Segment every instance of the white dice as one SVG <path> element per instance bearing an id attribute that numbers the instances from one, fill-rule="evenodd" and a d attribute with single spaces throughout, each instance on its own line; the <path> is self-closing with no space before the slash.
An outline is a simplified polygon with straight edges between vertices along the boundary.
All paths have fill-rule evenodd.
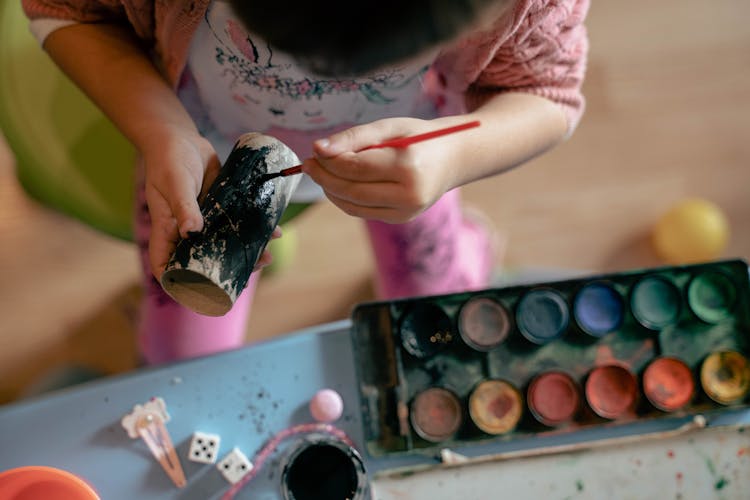
<path id="1" fill-rule="evenodd" d="M 193 435 L 189 450 L 188 458 L 190 461 L 202 463 L 211 464 L 216 462 L 221 438 L 219 435 L 200 432 L 196 431 Z"/>
<path id="2" fill-rule="evenodd" d="M 253 469 L 253 466 L 249 459 L 235 446 L 217 465 L 217 468 L 227 481 L 233 484 L 238 482 L 248 473 Z"/>

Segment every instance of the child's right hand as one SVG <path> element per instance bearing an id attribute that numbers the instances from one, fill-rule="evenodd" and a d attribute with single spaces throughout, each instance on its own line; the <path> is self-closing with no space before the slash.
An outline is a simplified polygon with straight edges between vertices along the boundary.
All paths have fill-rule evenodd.
<path id="1" fill-rule="evenodd" d="M 158 279 L 163 272 L 180 238 L 186 238 L 191 232 L 203 230 L 203 219 L 200 211 L 199 202 L 215 178 L 221 165 L 214 149 L 208 141 L 196 132 L 165 128 L 152 135 L 153 139 L 141 148 L 145 166 L 145 194 L 151 219 L 151 229 L 149 241 L 149 256 L 153 274 Z"/>

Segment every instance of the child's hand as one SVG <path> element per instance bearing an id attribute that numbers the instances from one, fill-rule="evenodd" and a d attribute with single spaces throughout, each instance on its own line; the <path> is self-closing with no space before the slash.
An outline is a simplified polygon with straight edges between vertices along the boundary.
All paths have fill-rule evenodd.
<path id="1" fill-rule="evenodd" d="M 159 279 L 171 257 L 180 238 L 187 238 L 190 232 L 202 230 L 204 222 L 200 210 L 199 203 L 217 176 L 220 164 L 213 148 L 207 140 L 198 135 L 170 134 L 167 138 L 155 143 L 153 150 L 143 153 L 146 164 L 146 197 L 151 218 L 151 231 L 149 241 L 149 256 L 154 275 Z M 265 248 L 254 269 L 255 271 L 272 263 L 272 254 Z M 281 238 L 281 228 L 275 227 L 270 239 Z"/>
<path id="2" fill-rule="evenodd" d="M 146 175 L 145 193 L 151 219 L 151 231 L 149 241 L 149 254 L 152 271 L 155 277 L 160 278 L 169 259 L 173 253 L 180 237 L 185 238 L 192 232 L 203 229 L 203 220 L 199 206 L 199 200 L 205 193 L 217 175 L 220 165 L 218 158 L 213 148 L 206 139 L 196 133 L 188 134 L 172 131 L 158 136 L 154 134 L 154 140 L 142 152 L 144 158 Z"/>
<path id="3" fill-rule="evenodd" d="M 456 165 L 451 145 L 456 139 L 448 136 L 438 139 L 415 144 L 405 148 L 386 148 L 360 151 L 364 148 L 393 138 L 415 135 L 439 128 L 436 121 L 429 121 L 407 118 L 392 118 L 354 127 L 316 142 L 314 146 L 315 158 L 306 160 L 303 164 L 303 171 L 322 187 L 329 199 L 347 214 L 368 219 L 376 219 L 391 223 L 401 223 L 410 220 L 430 206 L 443 194 L 452 187 L 451 171 L 461 165 Z"/>

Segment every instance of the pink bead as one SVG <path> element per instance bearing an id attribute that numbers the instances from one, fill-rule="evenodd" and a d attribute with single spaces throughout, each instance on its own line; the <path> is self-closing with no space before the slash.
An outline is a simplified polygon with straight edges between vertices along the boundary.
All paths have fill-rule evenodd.
<path id="1" fill-rule="evenodd" d="M 343 412 L 343 401 L 340 395 L 335 391 L 331 389 L 322 389 L 315 394 L 311 400 L 309 406 L 312 417 L 319 422 L 330 423 L 340 418 Z"/>

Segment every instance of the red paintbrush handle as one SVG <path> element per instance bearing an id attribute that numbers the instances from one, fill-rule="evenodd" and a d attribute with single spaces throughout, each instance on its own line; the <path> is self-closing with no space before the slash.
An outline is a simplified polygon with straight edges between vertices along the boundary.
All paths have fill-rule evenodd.
<path id="1" fill-rule="evenodd" d="M 389 147 L 394 148 L 403 148 L 415 143 L 446 135 L 479 126 L 480 122 L 477 120 L 454 126 L 444 128 L 412 136 L 397 138 L 385 141 L 381 143 L 363 148 L 361 151 L 380 148 L 385 148 Z"/>
<path id="2" fill-rule="evenodd" d="M 283 176 L 287 176 L 297 174 L 302 172 L 302 164 L 284 169 L 280 172 Z"/>

